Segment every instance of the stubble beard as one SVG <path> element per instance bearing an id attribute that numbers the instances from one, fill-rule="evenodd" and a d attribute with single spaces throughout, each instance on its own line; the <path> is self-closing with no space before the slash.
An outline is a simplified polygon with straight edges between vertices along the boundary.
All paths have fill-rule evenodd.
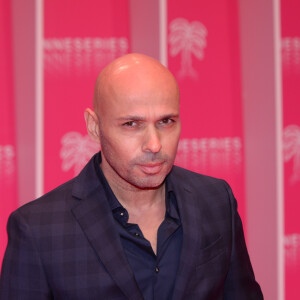
<path id="1" fill-rule="evenodd" d="M 173 161 L 168 157 L 168 160 L 164 155 L 165 159 L 163 161 L 163 168 L 159 173 L 155 174 L 146 174 L 140 169 L 139 165 L 149 163 L 149 160 L 145 160 L 143 157 L 130 161 L 130 163 L 126 165 L 121 163 L 121 164 L 116 163 L 118 159 L 114 156 L 112 157 L 106 153 L 105 154 L 105 159 L 111 170 L 111 174 L 114 178 L 114 182 L 119 182 L 120 185 L 125 185 L 130 186 L 134 189 L 140 189 L 144 190 L 149 189 L 157 189 L 163 184 L 166 177 L 171 170 L 173 165 Z M 151 160 L 150 162 L 154 163 L 156 160 Z"/>
<path id="2" fill-rule="evenodd" d="M 171 170 L 174 163 L 175 158 L 172 158 L 167 155 L 160 152 L 158 153 L 145 153 L 140 156 L 135 158 L 129 162 L 122 162 L 118 156 L 112 151 L 112 147 L 108 141 L 104 138 L 101 143 L 102 160 L 102 164 L 105 169 L 102 168 L 108 181 L 112 180 L 117 185 L 126 187 L 129 189 L 140 189 L 144 190 L 149 189 L 157 189 L 163 184 L 166 177 Z M 145 174 L 139 166 L 151 163 L 161 163 L 162 161 L 163 165 L 162 170 L 156 174 Z"/>

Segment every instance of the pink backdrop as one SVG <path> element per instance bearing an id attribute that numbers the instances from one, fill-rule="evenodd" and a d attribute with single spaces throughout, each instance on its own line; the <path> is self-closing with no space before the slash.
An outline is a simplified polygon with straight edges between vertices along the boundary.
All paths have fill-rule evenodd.
<path id="1" fill-rule="evenodd" d="M 11 13 L 10 1 L 0 0 L 0 83 L 0 166 L 0 193 L 1 197 L 0 204 L 0 261 L 2 261 L 3 254 L 5 249 L 7 240 L 6 229 L 7 218 L 12 211 L 17 208 L 17 182 L 15 148 L 15 123 L 14 112 L 13 89 L 13 74 L 12 51 L 11 18 L 10 19 Z"/>
<path id="2" fill-rule="evenodd" d="M 300 204 L 300 124 L 300 91 L 299 87 L 300 81 L 300 20 L 299 16 L 300 8 L 300 2 L 296 0 L 284 0 L 281 5 L 282 13 L 282 52 L 283 98 L 284 152 L 285 168 L 284 167 L 285 177 L 285 264 L 286 300 L 294 300 L 299 299 L 300 265 L 300 224 L 299 220 Z"/>

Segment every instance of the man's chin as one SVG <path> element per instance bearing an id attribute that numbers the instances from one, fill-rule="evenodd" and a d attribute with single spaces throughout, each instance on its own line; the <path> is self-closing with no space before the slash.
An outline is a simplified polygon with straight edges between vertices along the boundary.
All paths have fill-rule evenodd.
<path id="1" fill-rule="evenodd" d="M 164 182 L 166 176 L 161 174 L 159 175 L 153 175 L 142 178 L 141 178 L 138 180 L 135 179 L 134 182 L 132 182 L 133 185 L 139 189 L 147 190 L 148 189 L 157 189 L 162 186 L 162 185 Z"/>

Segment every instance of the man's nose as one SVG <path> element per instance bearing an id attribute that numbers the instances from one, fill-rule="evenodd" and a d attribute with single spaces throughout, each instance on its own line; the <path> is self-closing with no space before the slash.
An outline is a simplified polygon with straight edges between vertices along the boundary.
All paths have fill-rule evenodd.
<path id="1" fill-rule="evenodd" d="M 154 127 L 150 126 L 152 127 L 147 128 L 147 132 L 145 133 L 143 145 L 142 146 L 142 150 L 146 152 L 158 153 L 161 149 L 162 147 L 160 139 L 160 135 L 157 129 L 153 126 Z"/>

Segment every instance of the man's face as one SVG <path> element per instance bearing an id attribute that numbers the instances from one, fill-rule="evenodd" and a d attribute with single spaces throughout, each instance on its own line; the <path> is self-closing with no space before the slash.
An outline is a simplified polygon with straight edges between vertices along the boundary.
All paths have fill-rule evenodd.
<path id="1" fill-rule="evenodd" d="M 117 78 L 113 85 L 108 88 L 105 101 L 102 101 L 100 109 L 100 140 L 102 155 L 102 162 L 101 167 L 108 180 L 113 180 L 115 184 L 126 188 L 131 187 L 135 187 L 144 189 L 155 188 L 162 184 L 166 176 L 170 171 L 173 165 L 177 150 L 181 127 L 179 116 L 179 94 L 175 82 L 168 77 L 148 80 L 144 81 L 143 76 L 139 77 L 134 75 L 125 78 L 121 76 Z"/>

